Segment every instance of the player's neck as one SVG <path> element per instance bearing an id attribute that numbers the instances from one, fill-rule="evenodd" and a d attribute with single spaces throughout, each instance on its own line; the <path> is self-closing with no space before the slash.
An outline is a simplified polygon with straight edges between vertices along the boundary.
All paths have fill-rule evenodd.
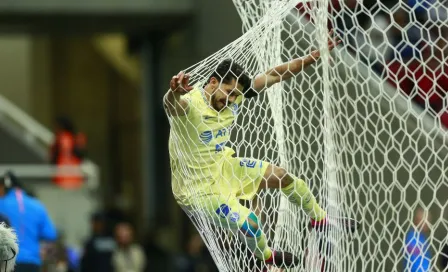
<path id="1" fill-rule="evenodd" d="M 208 83 L 203 89 L 203 95 L 205 98 L 206 102 L 210 108 L 218 112 L 219 112 L 225 109 L 223 108 L 218 110 L 214 106 L 212 102 L 212 96 L 215 91 Z"/>
<path id="2" fill-rule="evenodd" d="M 205 97 L 210 104 L 212 93 L 213 95 L 213 91 L 214 91 L 208 83 L 203 89 L 204 89 L 204 93 Z"/>

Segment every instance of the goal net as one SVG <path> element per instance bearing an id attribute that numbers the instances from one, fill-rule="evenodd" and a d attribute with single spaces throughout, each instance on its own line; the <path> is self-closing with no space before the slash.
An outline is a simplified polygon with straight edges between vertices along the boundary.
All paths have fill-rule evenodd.
<path id="1" fill-rule="evenodd" d="M 408 271 L 419 266 L 424 271 L 443 271 L 444 246 L 448 243 L 447 197 L 448 109 L 446 94 L 448 90 L 448 71 L 446 66 L 448 31 L 446 8 L 439 1 L 344 1 L 322 0 L 297 2 L 285 0 L 233 0 L 243 22 L 243 36 L 209 57 L 186 70 L 191 76 L 190 83 L 201 96 L 194 98 L 192 93 L 185 96 L 189 106 L 183 116 L 171 117 L 170 151 L 173 171 L 173 193 L 200 232 L 220 271 L 266 271 L 267 266 L 260 264 L 247 247 L 247 237 L 228 226 L 239 220 L 238 215 L 218 218 L 232 212 L 228 206 L 210 211 L 211 200 L 204 200 L 204 195 L 221 194 L 229 200 L 228 191 L 235 191 L 241 202 L 256 214 L 269 246 L 277 250 L 291 252 L 303 262 L 300 266 L 287 271 Z M 320 204 L 330 216 L 352 217 L 361 222 L 361 228 L 352 236 L 333 229 L 324 235 L 308 229 L 309 218 L 300 208 L 290 203 L 279 190 L 267 189 L 259 191 L 253 201 L 248 200 L 242 187 L 247 185 L 247 176 L 242 177 L 237 167 L 222 169 L 224 145 L 235 150 L 242 166 L 251 166 L 258 159 L 283 168 L 306 181 Z M 321 59 L 291 79 L 273 86 L 256 97 L 230 106 L 237 117 L 233 125 L 225 124 L 217 129 L 209 119 L 228 120 L 229 116 L 214 110 L 203 90 L 219 63 L 230 58 L 244 67 L 247 74 L 254 76 L 286 61 L 308 55 L 314 49 L 321 50 Z M 342 38 L 342 43 L 330 53 L 327 42 L 330 27 Z M 232 136 L 229 141 L 215 143 L 228 135 Z M 193 110 L 203 114 L 199 116 L 190 114 Z M 217 184 L 221 185 L 221 193 L 215 190 Z M 215 149 L 203 148 L 212 144 Z"/>

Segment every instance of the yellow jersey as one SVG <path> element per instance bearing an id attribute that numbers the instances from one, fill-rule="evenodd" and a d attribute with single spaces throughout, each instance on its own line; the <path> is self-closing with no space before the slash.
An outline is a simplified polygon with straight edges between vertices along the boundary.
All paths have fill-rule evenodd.
<path id="1" fill-rule="evenodd" d="M 231 148 L 225 146 L 230 139 L 230 133 L 234 122 L 239 110 L 243 97 L 239 96 L 235 102 L 220 112 L 218 112 L 211 107 L 200 85 L 196 85 L 192 91 L 181 97 L 187 101 L 189 105 L 187 114 L 183 116 L 169 116 L 171 128 L 169 143 L 169 147 L 171 166 L 173 174 L 173 189 L 175 194 L 190 195 L 189 193 L 185 194 L 187 190 L 186 185 L 192 185 L 191 189 L 196 191 L 204 189 L 219 178 L 221 165 L 224 160 L 235 153 Z"/>

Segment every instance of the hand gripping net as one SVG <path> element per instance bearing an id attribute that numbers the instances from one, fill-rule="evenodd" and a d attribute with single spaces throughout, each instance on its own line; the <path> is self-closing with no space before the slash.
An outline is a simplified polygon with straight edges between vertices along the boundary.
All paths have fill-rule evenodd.
<path id="1" fill-rule="evenodd" d="M 272 248 L 291 252 L 303 260 L 304 266 L 287 271 L 402 271 L 406 267 L 416 265 L 427 271 L 444 271 L 440 261 L 445 256 L 442 249 L 447 243 L 448 155 L 448 107 L 446 95 L 448 88 L 448 71 L 446 66 L 448 31 L 446 7 L 437 1 L 341 1 L 323 0 L 300 3 L 284 0 L 233 0 L 242 20 L 244 34 L 237 40 L 206 59 L 186 70 L 192 77 L 192 83 L 205 82 L 221 60 L 231 58 L 245 67 L 248 74 L 255 75 L 283 62 L 309 54 L 312 49 L 320 48 L 322 55 L 320 60 L 291 80 L 274 86 L 258 97 L 244 101 L 232 130 L 230 145 L 240 157 L 256 158 L 281 166 L 307 182 L 321 205 L 330 215 L 352 217 L 361 221 L 362 227 L 354 236 L 333 230 L 324 235 L 307 230 L 308 217 L 295 206 L 291 204 L 276 190 L 264 190 L 258 194 L 256 208 L 264 231 Z M 263 271 L 238 237 L 238 233 L 226 230 L 199 213 L 189 213 L 190 217 L 198 229 L 221 271 Z M 178 160 L 184 176 L 199 174 L 182 163 L 182 159 L 196 147 L 176 147 L 170 156 Z M 326 41 L 329 28 L 335 29 L 343 43 L 329 55 Z M 199 133 L 192 136 L 175 132 L 182 129 L 173 129 L 171 136 L 175 142 L 200 137 Z M 182 189 L 194 195 L 196 186 L 184 185 Z M 411 238 L 421 233 L 427 238 L 417 241 Z M 170 117 L 172 128 L 179 128 L 180 124 Z M 193 202 L 191 206 L 200 208 L 203 203 Z"/>

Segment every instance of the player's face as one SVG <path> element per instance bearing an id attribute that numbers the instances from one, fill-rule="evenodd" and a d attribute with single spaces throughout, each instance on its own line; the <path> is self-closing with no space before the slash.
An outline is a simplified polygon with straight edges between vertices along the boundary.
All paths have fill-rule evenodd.
<path id="1" fill-rule="evenodd" d="M 239 95 L 242 95 L 242 91 L 243 87 L 241 84 L 237 84 L 235 78 L 229 83 L 221 83 L 212 77 L 212 82 L 211 82 L 214 87 L 214 91 L 211 97 L 211 105 L 214 109 L 218 111 L 218 112 L 223 110 L 236 101 Z"/>

